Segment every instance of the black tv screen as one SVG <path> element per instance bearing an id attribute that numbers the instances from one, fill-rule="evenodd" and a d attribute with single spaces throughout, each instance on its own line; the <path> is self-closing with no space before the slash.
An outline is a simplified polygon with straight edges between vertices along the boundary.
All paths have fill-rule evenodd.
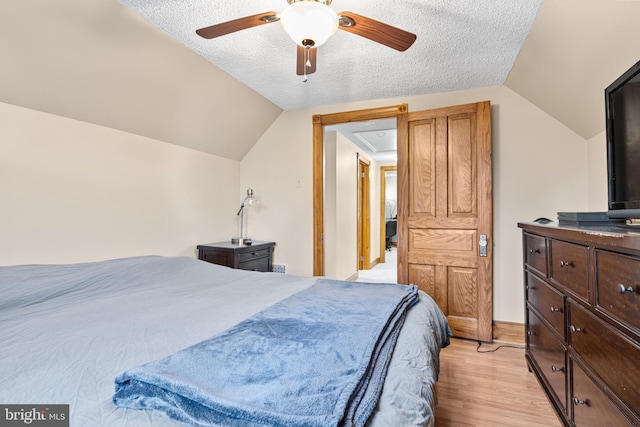
<path id="1" fill-rule="evenodd" d="M 609 86 L 605 90 L 607 151 L 608 169 L 607 167 L 608 179 L 609 205 L 608 216 L 612 218 L 640 218 L 640 62 L 638 62 Z"/>

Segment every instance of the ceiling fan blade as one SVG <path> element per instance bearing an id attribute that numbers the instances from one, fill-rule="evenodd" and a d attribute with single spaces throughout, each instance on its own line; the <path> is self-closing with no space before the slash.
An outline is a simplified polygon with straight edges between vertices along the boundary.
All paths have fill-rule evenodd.
<path id="1" fill-rule="evenodd" d="M 351 12 L 346 11 L 339 14 L 339 29 L 361 36 L 382 44 L 399 51 L 405 51 L 416 41 L 416 35 L 376 20 L 359 15 Z"/>
<path id="2" fill-rule="evenodd" d="M 306 75 L 314 73 L 316 70 L 317 52 L 317 48 L 305 48 L 297 44 L 297 75 Z M 306 74 L 305 71 L 305 65 L 308 60 L 309 64 L 306 68 Z M 305 51 L 309 51 L 307 57 L 305 57 Z"/>
<path id="3" fill-rule="evenodd" d="M 277 12 L 266 12 L 262 13 L 237 19 L 214 25 L 196 30 L 196 33 L 203 38 L 210 39 L 225 35 L 234 32 L 250 28 L 261 25 L 279 21 L 280 17 Z"/>

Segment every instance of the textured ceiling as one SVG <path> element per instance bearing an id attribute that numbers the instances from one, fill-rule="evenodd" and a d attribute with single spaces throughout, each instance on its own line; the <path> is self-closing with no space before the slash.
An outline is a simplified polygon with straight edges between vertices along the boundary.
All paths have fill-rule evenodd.
<path id="1" fill-rule="evenodd" d="M 137 3 L 140 13 L 115 0 L 0 0 L 0 102 L 21 106 L 136 134 L 240 161 L 284 109 L 321 104 L 336 105 L 366 99 L 394 98 L 468 88 L 479 85 L 504 85 L 586 139 L 604 131 L 603 89 L 639 59 L 637 45 L 640 35 L 640 1 L 606 0 L 547 0 L 540 6 L 538 1 L 471 2 L 466 0 L 408 0 L 401 2 L 370 0 L 361 3 L 334 0 L 332 7 L 338 11 L 349 10 L 417 33 L 417 42 L 403 54 L 341 30 L 320 50 L 318 70 L 305 85 L 295 73 L 295 47 L 277 22 L 214 40 L 202 40 L 194 34 L 197 28 L 267 10 L 283 10 L 287 0 L 208 0 L 206 4 L 190 0 L 156 0 Z M 183 38 L 216 55 L 218 67 L 139 15 L 144 10 L 181 32 Z M 190 23 L 181 11 L 162 16 L 160 9 L 187 8 L 197 19 Z M 236 79 L 251 79 L 243 84 Z"/>
<path id="2" fill-rule="evenodd" d="M 397 139 L 396 118 L 375 120 L 360 122 L 350 122 L 327 126 L 324 127 L 325 132 L 335 131 L 341 134 L 349 140 L 372 159 L 380 163 L 393 163 L 397 162 Z"/>
<path id="3" fill-rule="evenodd" d="M 487 2 L 472 0 L 405 0 L 401 2 L 386 0 L 334 0 L 331 6 L 336 12 L 349 11 L 401 28 L 417 35 L 417 41 L 406 52 L 399 52 L 361 37 L 340 30 L 318 49 L 317 70 L 305 84 L 295 72 L 296 47 L 279 23 L 259 26 L 210 40 L 203 39 L 195 34 L 196 29 L 254 14 L 270 11 L 281 12 L 287 5 L 286 0 L 194 0 L 172 1 L 150 0 L 118 0 L 142 17 L 283 109 L 288 110 L 321 105 L 393 97 L 446 92 L 503 84 L 535 19 L 542 0 L 494 0 Z"/>

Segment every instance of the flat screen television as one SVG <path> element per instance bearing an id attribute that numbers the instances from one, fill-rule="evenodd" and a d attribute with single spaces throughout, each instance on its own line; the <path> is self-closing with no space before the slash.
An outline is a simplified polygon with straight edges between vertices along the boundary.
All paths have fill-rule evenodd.
<path id="1" fill-rule="evenodd" d="M 627 219 L 627 223 L 636 223 L 631 219 L 640 219 L 640 61 L 623 74 L 605 89 L 606 127 L 607 154 L 608 196 L 608 210 L 607 214 L 609 218 L 622 218 Z"/>

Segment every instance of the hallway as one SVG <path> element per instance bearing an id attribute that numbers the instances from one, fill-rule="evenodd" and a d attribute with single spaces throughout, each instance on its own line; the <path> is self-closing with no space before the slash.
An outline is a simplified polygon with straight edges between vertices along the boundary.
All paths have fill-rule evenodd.
<path id="1" fill-rule="evenodd" d="M 358 270 L 358 279 L 355 281 L 362 282 L 374 282 L 397 283 L 397 247 L 391 245 L 391 250 L 385 252 L 385 263 L 379 263 L 369 270 Z"/>

